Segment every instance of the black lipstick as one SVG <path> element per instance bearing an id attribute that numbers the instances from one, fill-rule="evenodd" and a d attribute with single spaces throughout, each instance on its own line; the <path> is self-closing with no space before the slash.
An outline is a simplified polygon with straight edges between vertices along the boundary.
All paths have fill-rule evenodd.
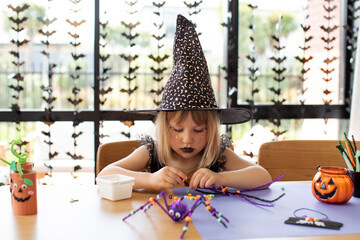
<path id="1" fill-rule="evenodd" d="M 180 150 L 185 153 L 192 153 L 194 150 L 194 148 L 181 148 Z"/>

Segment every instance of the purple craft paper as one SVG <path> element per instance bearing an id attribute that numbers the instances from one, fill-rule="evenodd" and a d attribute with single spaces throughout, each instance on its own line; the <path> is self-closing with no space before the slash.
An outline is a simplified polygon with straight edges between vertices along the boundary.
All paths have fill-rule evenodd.
<path id="1" fill-rule="evenodd" d="M 311 183 L 306 183 L 276 182 L 268 189 L 250 192 L 246 194 L 261 197 L 268 200 L 273 199 L 284 193 L 286 194 L 279 200 L 274 203 L 274 207 L 261 207 L 253 205 L 238 197 L 229 197 L 216 195 L 210 203 L 218 211 L 223 213 L 230 221 L 226 228 L 215 220 L 204 207 L 199 206 L 192 215 L 192 221 L 202 238 L 207 240 L 216 239 L 228 239 L 286 237 L 326 235 L 349 234 L 360 233 L 360 199 L 352 197 L 346 204 L 340 205 L 327 204 L 318 201 L 311 193 Z M 307 208 L 322 212 L 328 216 L 330 220 L 340 222 L 344 224 L 340 230 L 325 229 L 312 227 L 284 224 L 285 220 L 293 216 L 293 212 L 300 208 Z M 172 190 L 176 196 L 181 196 L 186 195 L 187 188 L 176 188 Z M 320 215 L 313 212 L 307 211 L 305 215 L 316 217 Z M 192 190 L 192 194 L 202 194 Z M 192 200 L 186 200 L 191 206 Z M 284 186 L 284 190 L 280 189 Z"/>

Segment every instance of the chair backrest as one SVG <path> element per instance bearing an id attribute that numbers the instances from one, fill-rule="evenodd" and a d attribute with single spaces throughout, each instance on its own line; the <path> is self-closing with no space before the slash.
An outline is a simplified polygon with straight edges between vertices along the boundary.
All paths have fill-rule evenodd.
<path id="1" fill-rule="evenodd" d="M 347 167 L 345 162 L 336 146 L 339 145 L 339 141 L 335 140 L 286 140 L 282 141 L 267 142 L 261 145 L 258 156 L 258 163 L 266 169 L 268 170 L 272 177 L 274 179 L 284 173 L 284 177 L 279 180 L 285 181 L 306 180 L 312 180 L 317 171 L 317 166 L 332 166 Z M 356 143 L 358 149 L 360 149 L 360 143 L 358 140 Z"/>
<path id="2" fill-rule="evenodd" d="M 127 156 L 132 153 L 135 149 L 139 147 L 141 145 L 135 140 L 131 140 L 127 141 L 122 141 L 105 143 L 99 147 L 97 152 L 96 167 L 96 177 L 100 171 L 105 167 L 110 164 Z"/>

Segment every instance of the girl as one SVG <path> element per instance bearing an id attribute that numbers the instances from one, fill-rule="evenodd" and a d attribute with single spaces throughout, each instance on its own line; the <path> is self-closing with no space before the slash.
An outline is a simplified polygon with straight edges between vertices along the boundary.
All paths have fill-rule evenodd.
<path id="1" fill-rule="evenodd" d="M 172 188 L 178 185 L 184 185 L 184 180 L 187 180 L 189 187 L 195 189 L 197 188 L 226 186 L 238 188 L 251 188 L 266 184 L 272 180 L 268 172 L 260 166 L 241 158 L 229 148 L 229 141 L 219 135 L 219 116 L 218 111 L 160 111 L 156 120 L 156 132 L 158 137 L 158 141 L 154 141 L 148 137 L 143 139 L 143 145 L 137 149 L 129 156 L 105 167 L 98 175 L 116 174 L 117 173 L 134 177 L 135 181 L 134 189 L 144 188 L 158 190 L 166 188 Z"/>
<path id="2" fill-rule="evenodd" d="M 135 181 L 134 189 L 143 188 L 159 190 L 165 188 L 171 188 L 177 185 L 183 185 L 186 180 L 190 188 L 197 188 L 225 186 L 240 188 L 247 188 L 260 186 L 272 181 L 269 173 L 261 167 L 245 160 L 236 155 L 229 147 L 229 141 L 220 136 L 219 123 L 228 124 L 247 122 L 252 117 L 252 113 L 248 109 L 242 108 L 220 109 L 217 105 L 214 92 L 212 88 L 208 68 L 194 25 L 182 16 L 178 14 L 174 45 L 174 65 L 170 77 L 165 86 L 161 102 L 157 110 L 131 110 L 132 112 L 143 113 L 156 116 L 156 133 L 159 140 L 155 141 L 148 136 L 143 139 L 143 145 L 127 157 L 104 168 L 98 175 L 114 174 L 118 173 L 134 177 Z"/>

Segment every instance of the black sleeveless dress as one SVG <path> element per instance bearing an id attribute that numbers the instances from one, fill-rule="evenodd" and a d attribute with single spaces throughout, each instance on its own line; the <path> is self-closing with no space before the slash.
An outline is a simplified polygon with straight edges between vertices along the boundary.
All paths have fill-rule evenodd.
<path id="1" fill-rule="evenodd" d="M 146 167 L 145 172 L 149 172 L 153 173 L 165 166 L 161 165 L 158 159 L 157 152 L 156 144 L 154 140 L 151 136 L 147 135 L 142 135 L 144 136 L 141 136 L 139 140 L 138 140 L 140 144 L 146 147 L 149 153 L 149 160 Z M 224 166 L 226 162 L 226 158 L 221 153 L 223 153 L 227 147 L 232 147 L 232 143 L 230 139 L 225 135 L 222 135 L 221 138 L 220 149 L 220 154 L 217 159 L 209 168 L 211 170 L 215 172 L 219 172 L 224 171 Z"/>

